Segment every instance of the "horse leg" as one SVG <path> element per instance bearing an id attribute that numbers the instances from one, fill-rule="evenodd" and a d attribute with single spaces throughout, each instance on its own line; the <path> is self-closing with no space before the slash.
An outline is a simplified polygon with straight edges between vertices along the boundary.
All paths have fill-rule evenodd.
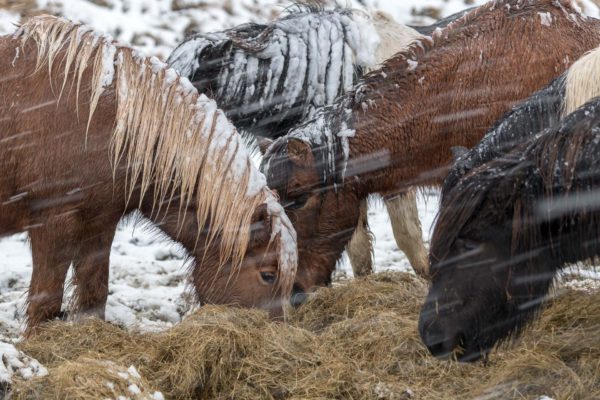
<path id="1" fill-rule="evenodd" d="M 358 224 L 346 249 L 352 266 L 353 272 L 355 277 L 360 277 L 369 275 L 373 273 L 373 246 L 372 248 L 373 235 L 368 225 L 367 204 L 367 200 L 365 199 L 361 201 L 360 208 L 360 214 Z"/>
<path id="2" fill-rule="evenodd" d="M 429 266 L 427 254 L 422 238 L 422 229 L 418 214 L 416 203 L 416 194 L 415 190 L 411 189 L 398 197 L 384 199 L 390 218 L 394 237 L 399 248 L 404 252 L 415 272 L 424 278 L 428 278 L 429 274 Z"/>
<path id="3" fill-rule="evenodd" d="M 87 316 L 91 316 L 103 319 L 105 318 L 105 311 L 108 294 L 109 278 L 109 262 L 111 247 L 114 237 L 117 223 L 111 224 L 106 222 L 106 225 L 93 230 L 88 229 L 84 230 L 86 238 L 82 243 L 74 264 L 74 275 L 73 280 L 75 287 L 74 297 L 72 303 L 72 311 L 80 317 Z"/>
<path id="4" fill-rule="evenodd" d="M 59 317 L 61 311 L 66 275 L 76 250 L 76 243 L 74 239 L 73 220 L 70 216 L 47 217 L 43 224 L 30 229 L 29 234 L 31 244 L 33 267 L 27 302 L 27 324 L 26 335 L 30 335 L 40 323 Z"/>

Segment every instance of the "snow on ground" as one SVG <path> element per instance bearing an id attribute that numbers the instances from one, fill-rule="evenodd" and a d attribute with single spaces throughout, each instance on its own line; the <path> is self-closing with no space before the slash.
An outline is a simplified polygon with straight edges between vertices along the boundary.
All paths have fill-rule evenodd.
<path id="1" fill-rule="evenodd" d="M 209 31 L 217 30 L 250 21 L 261 22 L 272 18 L 279 14 L 289 2 L 285 0 L 231 0 L 225 1 L 177 0 L 38 0 L 39 8 L 90 24 L 95 28 L 111 34 L 119 40 L 132 44 L 143 52 L 165 58 L 189 30 Z M 110 289 L 107 310 L 107 319 L 122 326 L 137 326 L 147 330 L 162 329 L 178 322 L 191 306 L 192 302 L 189 292 L 185 290 L 187 273 L 180 248 L 142 226 L 122 224 L 119 228 L 112 247 Z M 7 343 L 19 337 L 22 327 L 24 302 L 31 273 L 31 256 L 25 233 L 0 240 L 0 339 Z M 463 0 L 365 0 L 361 3 L 387 11 L 403 23 L 431 23 L 433 19 L 424 15 L 446 16 L 466 8 Z M 405 257 L 396 247 L 386 211 L 381 204 L 369 211 L 370 224 L 376 238 L 375 259 L 377 270 L 412 270 Z M 0 359 L 13 361 L 0 363 L 0 376 L 17 371 L 21 373 L 41 374 L 45 371 L 22 355 L 15 354 L 11 345 L 0 343 Z M 437 192 L 432 192 L 419 199 L 419 213 L 423 224 L 424 238 L 427 242 L 438 204 Z M 20 17 L 18 13 L 0 10 L 0 33 L 10 33 Z M 575 283 L 571 286 L 586 289 L 600 286 L 600 274 L 586 271 L 584 283 Z M 344 259 L 340 265 L 340 275 L 352 276 L 348 260 Z M 597 16 L 599 11 L 586 0 L 586 13 Z M 469 5 L 478 5 L 485 1 L 477 0 Z M 360 3 L 348 3 L 356 7 Z"/>

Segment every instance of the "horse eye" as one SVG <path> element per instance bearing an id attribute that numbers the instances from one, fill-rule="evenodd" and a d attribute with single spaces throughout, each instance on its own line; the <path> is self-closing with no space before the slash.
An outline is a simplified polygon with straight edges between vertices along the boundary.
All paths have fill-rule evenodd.
<path id="1" fill-rule="evenodd" d="M 475 250 L 479 248 L 479 244 L 477 242 L 469 240 L 461 239 L 459 239 L 459 243 L 462 248 L 468 251 L 472 251 Z"/>
<path id="2" fill-rule="evenodd" d="M 261 279 L 266 283 L 269 284 L 274 284 L 276 280 L 277 276 L 275 273 L 269 272 L 260 272 Z"/>
<path id="3" fill-rule="evenodd" d="M 306 193 L 293 200 L 284 207 L 284 208 L 293 210 L 302 208 L 307 202 L 310 197 L 310 193 Z"/>

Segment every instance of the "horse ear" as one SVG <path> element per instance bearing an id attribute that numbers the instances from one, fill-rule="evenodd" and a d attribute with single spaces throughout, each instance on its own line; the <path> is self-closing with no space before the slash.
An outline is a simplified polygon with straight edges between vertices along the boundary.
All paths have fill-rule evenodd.
<path id="1" fill-rule="evenodd" d="M 268 149 L 272 144 L 274 140 L 264 137 L 259 137 L 261 136 L 257 137 L 258 146 L 263 157 L 266 153 Z"/>
<path id="2" fill-rule="evenodd" d="M 265 245 L 269 242 L 271 234 L 271 218 L 268 212 L 266 204 L 262 204 L 257 208 L 253 214 L 252 219 L 251 230 L 252 232 L 250 241 L 248 246 L 249 250 L 262 245 Z"/>
<path id="3" fill-rule="evenodd" d="M 458 161 L 459 157 L 460 158 L 468 152 L 468 150 L 466 147 L 460 146 L 455 146 L 451 148 L 451 150 L 453 157 L 454 162 Z"/>
<path id="4" fill-rule="evenodd" d="M 312 156 L 312 152 L 309 144 L 301 140 L 297 139 L 289 139 L 287 145 L 287 152 L 290 159 L 293 163 L 299 166 L 306 167 L 311 166 Z"/>

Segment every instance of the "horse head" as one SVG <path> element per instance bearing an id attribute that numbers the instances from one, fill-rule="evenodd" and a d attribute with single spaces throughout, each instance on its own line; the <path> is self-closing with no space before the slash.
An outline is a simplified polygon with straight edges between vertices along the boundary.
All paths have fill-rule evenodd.
<path id="1" fill-rule="evenodd" d="M 495 345 L 504 339 L 517 336 L 539 308 L 551 284 L 555 270 L 548 264 L 549 246 L 538 245 L 532 250 L 525 250 L 521 244 L 532 242 L 532 221 L 529 215 L 528 196 L 538 177 L 531 163 L 507 160 L 501 165 L 485 164 L 466 176 L 456 187 L 444 196 L 431 242 L 430 256 L 432 281 L 426 301 L 420 313 L 419 330 L 422 339 L 432 354 L 441 358 L 454 356 L 460 361 L 474 361 L 486 356 Z"/>
<path id="2" fill-rule="evenodd" d="M 269 213 L 266 205 L 261 205 L 253 214 L 249 241 L 245 255 L 240 264 L 235 265 L 229 260 L 223 263 L 220 253 L 220 238 L 209 239 L 206 229 L 201 235 L 194 253 L 197 266 L 192 269 L 191 280 L 196 298 L 200 304 L 224 304 L 243 307 L 254 307 L 268 311 L 271 317 L 278 318 L 282 316 L 287 304 L 283 304 L 285 286 L 282 281 L 283 277 L 280 267 L 279 250 L 277 243 L 281 241 L 281 234 L 274 231 L 278 228 L 272 222 L 273 217 Z"/>
<path id="3" fill-rule="evenodd" d="M 299 138 L 289 135 L 275 141 L 266 150 L 262 165 L 262 169 L 266 175 L 269 187 L 277 191 L 287 214 L 297 231 L 299 263 L 294 288 L 296 300 L 305 298 L 299 295 L 330 284 L 333 270 L 331 266 L 336 264 L 358 221 L 360 200 L 352 190 L 347 190 L 347 185 L 337 187 L 332 177 L 327 174 L 329 151 L 326 145 L 316 145 Z M 260 148 L 266 149 L 264 141 Z M 328 212 L 320 212 L 326 208 Z"/>

